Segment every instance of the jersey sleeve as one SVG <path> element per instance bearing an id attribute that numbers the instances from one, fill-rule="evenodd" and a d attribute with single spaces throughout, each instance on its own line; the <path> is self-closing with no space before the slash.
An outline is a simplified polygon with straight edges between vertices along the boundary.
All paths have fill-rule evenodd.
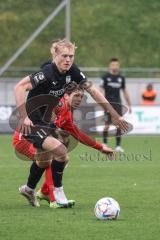
<path id="1" fill-rule="evenodd" d="M 85 81 L 83 82 L 87 81 L 87 78 L 83 72 L 75 65 L 72 67 L 73 75 L 74 78 L 73 81 L 79 84 L 80 82 Z"/>
<path id="2" fill-rule="evenodd" d="M 106 75 L 103 75 L 101 78 L 100 86 L 104 88 L 106 87 L 106 83 L 107 83 L 106 79 Z"/>
<path id="3" fill-rule="evenodd" d="M 35 88 L 39 85 L 46 81 L 47 79 L 44 72 L 41 70 L 37 72 L 32 74 L 29 76 L 30 78 L 31 83 L 33 88 Z"/>
<path id="4" fill-rule="evenodd" d="M 66 125 L 62 128 L 68 132 L 75 138 L 80 142 L 83 144 L 91 147 L 98 150 L 102 150 L 103 147 L 102 144 L 96 141 L 91 138 L 86 134 L 79 129 L 75 124 L 71 123 Z"/>
<path id="5" fill-rule="evenodd" d="M 48 65 L 44 65 L 42 69 L 30 75 L 30 80 L 33 88 L 35 88 L 41 84 L 42 84 L 47 81 L 47 83 L 48 81 L 49 83 L 52 78 L 52 65 L 50 64 L 46 64 Z"/>

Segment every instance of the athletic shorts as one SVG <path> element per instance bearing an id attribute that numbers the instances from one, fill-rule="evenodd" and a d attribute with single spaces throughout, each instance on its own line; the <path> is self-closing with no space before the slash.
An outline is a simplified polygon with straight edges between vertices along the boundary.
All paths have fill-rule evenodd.
<path id="1" fill-rule="evenodd" d="M 31 143 L 32 143 L 35 148 L 42 149 L 43 151 L 43 147 L 42 146 L 45 139 L 49 136 L 54 136 L 52 137 L 56 138 L 58 137 L 56 133 L 56 127 L 53 123 L 53 127 L 51 128 L 49 128 L 45 126 L 40 126 L 36 127 L 38 126 L 31 127 L 31 129 L 32 133 L 26 136 L 24 134 L 23 137 Z"/>
<path id="2" fill-rule="evenodd" d="M 112 106 L 119 115 L 122 116 L 122 108 L 121 103 L 116 103 L 118 104 L 114 103 L 111 103 Z M 109 124 L 113 123 L 112 122 L 112 118 L 109 112 L 107 111 L 105 111 L 104 117 L 104 121 Z"/>
<path id="3" fill-rule="evenodd" d="M 13 136 L 13 144 L 15 151 L 16 155 L 23 160 L 34 160 L 34 155 L 35 157 L 36 150 L 32 143 L 31 143 L 24 138 L 23 137 L 20 133 L 15 131 L 14 135 Z"/>
<path id="4" fill-rule="evenodd" d="M 45 155 L 43 153 L 40 153 L 37 155 L 36 156 L 37 150 L 32 143 L 27 140 L 27 139 L 22 136 L 22 134 L 16 131 L 15 132 L 13 136 L 13 144 L 15 151 L 15 155 L 16 153 L 17 157 L 23 160 L 36 160 L 41 161 L 44 156 L 45 158 Z M 44 153 L 46 154 L 48 153 Z"/>

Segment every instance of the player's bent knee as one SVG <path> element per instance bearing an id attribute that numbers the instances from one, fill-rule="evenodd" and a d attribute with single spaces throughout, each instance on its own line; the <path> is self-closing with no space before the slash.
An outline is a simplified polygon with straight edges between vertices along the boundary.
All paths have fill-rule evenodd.
<path id="1" fill-rule="evenodd" d="M 54 159 L 58 161 L 65 162 L 68 160 L 67 152 L 67 148 L 62 144 L 61 147 L 57 148 L 54 152 Z"/>
<path id="2" fill-rule="evenodd" d="M 50 165 L 53 158 L 53 154 L 49 152 L 46 152 L 39 149 L 37 149 L 35 156 L 36 161 L 38 165 L 39 166 L 43 168 L 44 168 Z"/>
<path id="3" fill-rule="evenodd" d="M 41 161 L 37 160 L 36 163 L 40 168 L 46 168 L 50 166 L 51 164 L 51 160 L 45 161 Z"/>

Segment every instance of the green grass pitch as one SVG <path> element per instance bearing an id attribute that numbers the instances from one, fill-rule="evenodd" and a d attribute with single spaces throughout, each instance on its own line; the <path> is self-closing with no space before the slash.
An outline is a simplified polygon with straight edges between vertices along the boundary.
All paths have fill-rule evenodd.
<path id="1" fill-rule="evenodd" d="M 123 137 L 123 146 L 125 149 L 125 155 L 117 155 L 116 160 L 112 162 L 107 161 L 102 155 L 98 157 L 97 152 L 79 144 L 75 150 L 70 153 L 70 163 L 68 167 L 65 171 L 63 183 L 67 197 L 76 200 L 76 206 L 71 209 L 50 209 L 46 202 L 42 202 L 40 208 L 34 208 L 28 205 L 27 201 L 23 197 L 19 195 L 18 190 L 19 185 L 26 183 L 30 163 L 17 159 L 14 154 L 11 143 L 13 138 L 7 135 L 3 136 L 1 134 L 0 139 L 0 203 L 0 239 L 7 240 L 26 240 L 30 239 L 37 240 L 45 239 L 60 240 L 100 240 L 160 240 L 160 169 L 159 146 L 159 137 Z M 115 221 L 100 221 L 95 218 L 93 211 L 96 201 L 105 196 L 113 197 L 119 202 L 121 209 L 120 218 Z M 114 140 L 111 140 L 111 145 L 114 146 Z"/>

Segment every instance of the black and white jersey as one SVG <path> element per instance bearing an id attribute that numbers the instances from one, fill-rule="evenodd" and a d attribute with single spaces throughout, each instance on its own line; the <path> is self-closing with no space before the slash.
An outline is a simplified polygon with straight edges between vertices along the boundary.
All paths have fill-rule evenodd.
<path id="1" fill-rule="evenodd" d="M 118 74 L 119 75 L 113 75 L 110 73 L 106 73 L 102 78 L 103 82 L 102 87 L 103 87 L 105 92 L 105 96 L 109 102 L 116 102 L 120 103 L 121 101 L 120 95 L 120 91 L 121 89 L 125 89 L 125 79 L 122 75 Z"/>
<path id="2" fill-rule="evenodd" d="M 30 80 L 33 88 L 29 93 L 28 95 L 26 104 L 27 114 L 34 124 L 44 124 L 44 123 L 49 121 L 53 109 L 58 103 L 60 99 L 64 94 L 67 86 L 74 82 L 78 84 L 82 81 L 86 81 L 87 80 L 85 76 L 76 65 L 73 64 L 71 68 L 65 73 L 61 74 L 54 63 L 49 63 L 51 64 L 45 64 L 41 69 L 41 70 L 31 75 L 30 76 Z"/>

